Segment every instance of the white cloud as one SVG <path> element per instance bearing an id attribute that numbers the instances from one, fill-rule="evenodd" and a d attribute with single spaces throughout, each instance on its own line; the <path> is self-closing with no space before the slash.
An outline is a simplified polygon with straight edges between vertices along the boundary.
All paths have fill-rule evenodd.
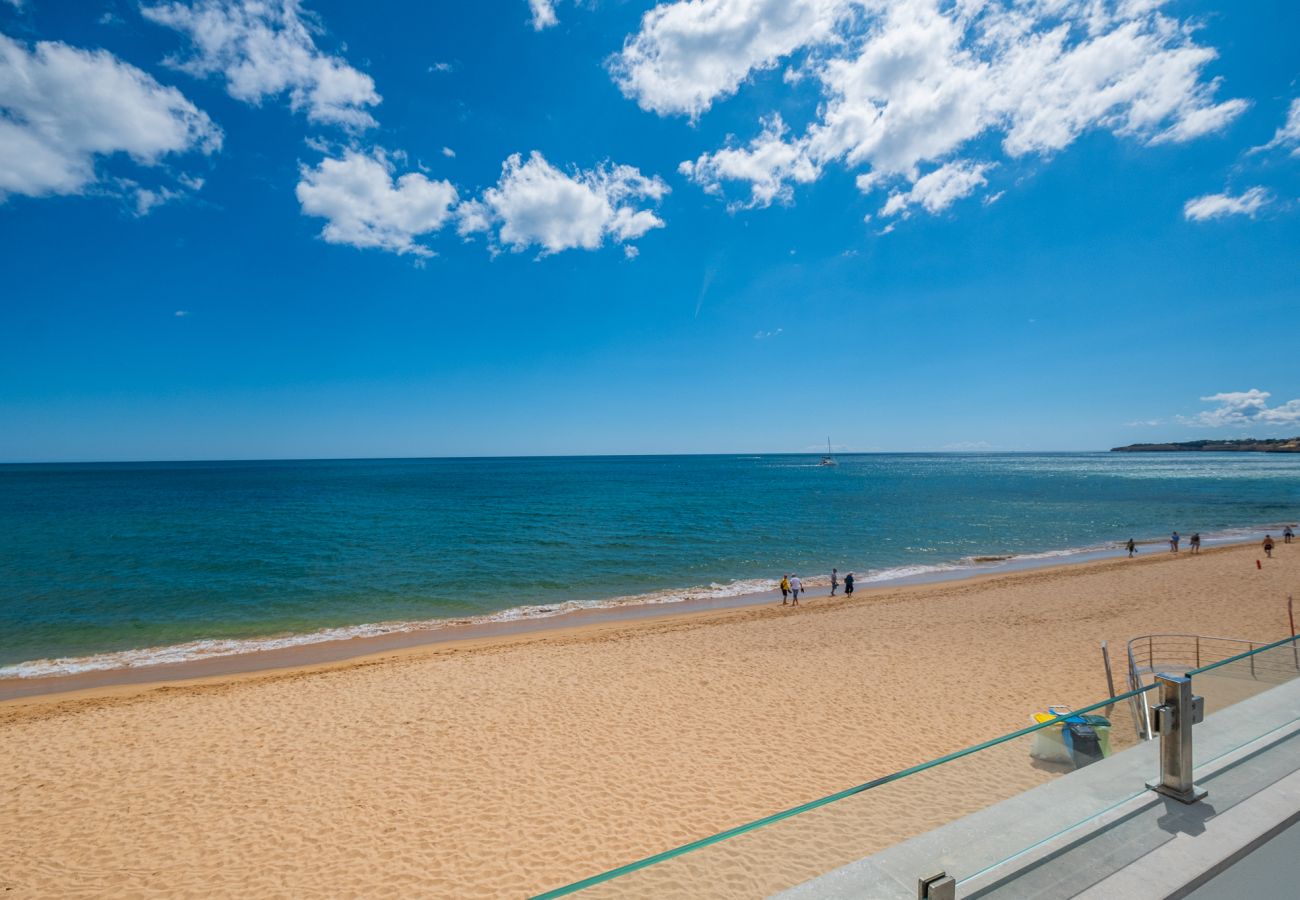
<path id="1" fill-rule="evenodd" d="M 1201 398 L 1202 402 L 1217 404 L 1214 409 L 1202 412 L 1190 418 L 1179 417 L 1184 424 L 1213 427 L 1284 426 L 1300 425 L 1300 399 L 1295 399 L 1271 408 L 1267 402 L 1272 394 L 1255 388 L 1247 391 L 1219 393 Z"/>
<path id="2" fill-rule="evenodd" d="M 990 165 L 955 162 L 943 166 L 917 179 L 909 191 L 892 193 L 881 211 L 881 215 L 888 216 L 902 212 L 912 205 L 920 205 L 930 212 L 935 213 L 945 209 L 958 199 L 968 196 L 987 182 L 984 172 L 989 169 Z"/>
<path id="3" fill-rule="evenodd" d="M 433 252 L 415 240 L 421 236 L 438 231 L 447 221 L 457 200 L 457 190 L 448 181 L 434 181 L 417 172 L 394 177 L 394 164 L 381 148 L 370 154 L 349 150 L 340 158 L 327 158 L 314 168 L 302 167 L 296 194 L 304 214 L 328 219 L 320 236 L 328 242 L 426 257 Z"/>
<path id="4" fill-rule="evenodd" d="M 474 234 L 491 232 L 493 225 L 493 212 L 486 204 L 479 200 L 469 200 L 460 204 L 456 211 L 457 223 L 457 232 L 463 237 L 468 237 Z"/>
<path id="5" fill-rule="evenodd" d="M 768 206 L 775 200 L 788 203 L 793 197 L 792 183 L 810 183 L 821 175 L 821 168 L 811 160 L 804 146 L 784 140 L 787 128 L 779 115 L 775 114 L 763 122 L 763 131 L 745 148 L 725 148 L 714 153 L 704 153 L 695 161 L 684 161 L 679 166 L 679 172 L 704 186 L 707 192 L 722 194 L 721 185 L 723 181 L 744 181 L 750 184 L 750 196 L 747 203 L 733 202 L 732 207 Z"/>
<path id="6" fill-rule="evenodd" d="M 156 166 L 165 156 L 195 150 L 210 154 L 221 147 L 222 131 L 175 88 L 163 86 L 146 73 L 103 50 L 87 51 L 56 42 L 40 42 L 30 49 L 0 33 L 0 202 L 8 193 L 36 196 L 79 193 L 98 180 L 96 159 L 124 153 L 141 166 Z"/>
<path id="7" fill-rule="evenodd" d="M 174 316 L 179 318 L 188 317 L 190 314 L 188 310 L 177 310 L 174 312 Z"/>
<path id="8" fill-rule="evenodd" d="M 454 150 L 450 147 L 444 146 L 441 151 L 443 156 L 449 158 L 455 158 L 456 154 Z"/>
<path id="9" fill-rule="evenodd" d="M 611 72 L 626 96 L 636 99 L 642 108 L 664 114 L 685 113 L 695 118 L 708 109 L 715 99 L 733 94 L 751 71 L 771 68 L 782 58 L 800 48 L 830 38 L 837 23 L 854 5 L 846 0 L 685 0 L 656 6 L 644 14 L 638 34 L 628 37 L 621 52 L 610 61 Z"/>
<path id="10" fill-rule="evenodd" d="M 226 79 L 227 91 L 234 98 L 254 104 L 287 92 L 292 110 L 305 110 L 310 121 L 364 129 L 376 123 L 367 110 L 381 101 L 370 76 L 354 68 L 341 58 L 323 53 L 315 44 L 312 29 L 301 14 L 299 0 L 197 0 L 191 3 L 176 2 L 141 8 L 144 18 L 187 34 L 194 46 L 194 55 L 185 61 L 169 60 L 178 67 L 199 77 L 219 73 Z"/>
<path id="11" fill-rule="evenodd" d="M 1184 217 L 1190 221 L 1201 221 L 1233 215 L 1245 215 L 1253 217 L 1259 209 L 1271 201 L 1269 193 L 1262 186 L 1255 186 L 1236 196 L 1225 193 L 1205 195 L 1188 200 L 1184 205 Z"/>
<path id="12" fill-rule="evenodd" d="M 454 67 L 452 63 L 443 61 L 445 62 L 438 62 L 428 67 L 428 73 L 446 73 L 452 71 Z"/>
<path id="13" fill-rule="evenodd" d="M 540 31 L 558 24 L 558 18 L 555 11 L 554 4 L 555 0 L 528 0 L 529 5 L 532 16 L 532 23 L 534 30 Z"/>
<path id="14" fill-rule="evenodd" d="M 820 82 L 823 99 L 803 134 L 788 135 L 765 118 L 760 135 L 746 148 L 726 147 L 683 165 L 683 171 L 706 188 L 721 194 L 727 181 L 749 186 L 751 206 L 789 199 L 792 184 L 816 179 L 833 162 L 864 171 L 858 185 L 863 191 L 897 182 L 915 185 L 925 167 L 957 164 L 969 172 L 969 144 L 997 137 L 1007 157 L 1047 156 L 1068 146 L 1087 130 L 1101 129 L 1150 144 L 1187 141 L 1225 127 L 1248 106 L 1244 100 L 1217 101 L 1219 82 L 1201 76 L 1217 52 L 1195 43 L 1192 27 L 1161 13 L 1157 1 L 1067 3 L 1060 0 L 853 0 L 849 2 L 812 5 L 718 0 L 680 0 L 649 12 L 615 64 L 615 76 L 623 90 L 650 110 L 698 115 L 715 99 L 734 91 L 749 73 L 805 47 L 802 72 Z M 810 16 L 799 28 L 786 29 L 801 9 Z M 783 40 L 759 40 L 778 33 Z"/>
<path id="15" fill-rule="evenodd" d="M 458 211 L 458 230 L 463 236 L 484 231 L 493 234 L 493 240 L 518 252 L 537 244 L 545 255 L 572 248 L 597 249 L 608 238 L 619 243 L 635 239 L 665 224 L 651 209 L 641 208 L 641 201 L 659 201 L 669 190 L 659 178 L 643 176 L 636 167 L 609 165 L 566 173 L 553 166 L 535 150 L 526 161 L 517 153 L 506 159 L 498 183 L 484 192 L 481 199 L 462 204 Z"/>
<path id="16" fill-rule="evenodd" d="M 779 327 L 775 329 L 766 331 L 762 330 L 759 331 L 754 334 L 754 340 L 765 340 L 780 335 L 784 329 Z"/>
<path id="17" fill-rule="evenodd" d="M 1276 132 L 1273 138 L 1266 144 L 1253 148 L 1252 152 L 1264 151 L 1280 147 L 1290 149 L 1292 156 L 1300 156 L 1300 97 L 1291 101 L 1285 122 Z"/>
<path id="18" fill-rule="evenodd" d="M 164 186 L 153 189 L 140 187 L 135 192 L 135 216 L 140 217 L 148 215 L 154 208 L 186 196 L 184 191 L 175 191 Z"/>
<path id="19" fill-rule="evenodd" d="M 623 247 L 625 258 L 630 260 L 638 257 L 640 252 L 638 247 L 634 245 L 628 244 Z"/>

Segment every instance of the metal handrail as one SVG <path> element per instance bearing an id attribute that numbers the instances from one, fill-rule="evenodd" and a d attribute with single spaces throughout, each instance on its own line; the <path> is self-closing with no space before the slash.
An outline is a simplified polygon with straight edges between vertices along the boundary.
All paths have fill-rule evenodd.
<path id="1" fill-rule="evenodd" d="M 1184 633 L 1155 633 L 1130 639 L 1127 645 L 1131 679 L 1135 688 L 1142 686 L 1142 674 L 1155 674 L 1156 668 L 1172 663 L 1194 661 L 1196 669 L 1205 664 L 1204 651 L 1215 651 L 1220 648 L 1203 646 L 1207 644 L 1229 644 L 1244 648 L 1246 652 L 1252 651 L 1263 642 L 1245 639 Z M 1138 666 L 1138 660 L 1144 656 L 1146 665 Z M 1254 675 L 1254 660 L 1252 656 L 1251 664 Z M 1231 656 L 1235 653 L 1223 653 L 1222 656 Z M 1184 655 L 1179 651 L 1191 651 Z M 1162 661 L 1157 663 L 1158 654 Z"/>
<path id="2" fill-rule="evenodd" d="M 1209 663 L 1248 654 L 1251 678 L 1258 676 L 1253 650 L 1268 643 L 1246 639 L 1185 633 L 1154 633 L 1129 639 L 1126 646 L 1128 665 L 1127 681 L 1129 690 L 1137 690 L 1146 686 L 1145 677 L 1177 666 L 1193 664 L 1196 670 Z M 1149 740 L 1153 735 L 1149 705 L 1135 695 L 1132 699 L 1136 719 L 1139 724 L 1139 737 Z M 1265 672 L 1272 672 L 1273 666 L 1267 661 L 1261 665 Z M 1296 666 L 1300 669 L 1300 655 Z"/>

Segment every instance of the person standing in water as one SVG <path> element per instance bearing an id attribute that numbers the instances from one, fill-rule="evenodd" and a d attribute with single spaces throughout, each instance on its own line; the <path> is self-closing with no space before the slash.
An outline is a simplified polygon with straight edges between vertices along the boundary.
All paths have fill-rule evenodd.
<path id="1" fill-rule="evenodd" d="M 1271 558 L 1274 547 L 1274 542 L 1270 534 L 1266 536 L 1263 542 L 1263 547 L 1266 557 Z"/>
<path id="2" fill-rule="evenodd" d="M 1180 537 L 1177 531 L 1174 531 L 1171 536 L 1170 541 L 1171 552 L 1176 553 L 1178 552 L 1179 548 Z"/>
<path id="3" fill-rule="evenodd" d="M 831 577 L 831 585 L 830 596 L 835 596 L 839 583 L 837 569 L 833 567 Z"/>
<path id="4" fill-rule="evenodd" d="M 799 605 L 799 595 L 802 590 L 802 586 L 801 581 L 796 573 L 790 580 L 790 588 L 793 600 L 792 605 L 796 606 Z"/>
<path id="5" fill-rule="evenodd" d="M 851 597 L 854 590 L 854 574 L 850 572 L 846 574 L 844 581 L 844 595 L 847 597 Z"/>
<path id="6" fill-rule="evenodd" d="M 1131 558 L 1135 555 L 1137 548 L 1134 539 L 1130 538 L 1127 543 L 1126 546 L 1128 557 Z"/>
<path id="7" fill-rule="evenodd" d="M 783 575 L 780 584 L 780 588 L 783 598 L 782 605 L 787 605 L 791 586 L 788 575 Z"/>
<path id="8" fill-rule="evenodd" d="M 1190 539 L 1190 547 L 1193 554 L 1199 553 L 1201 542 L 1199 532 L 1194 532 Z"/>

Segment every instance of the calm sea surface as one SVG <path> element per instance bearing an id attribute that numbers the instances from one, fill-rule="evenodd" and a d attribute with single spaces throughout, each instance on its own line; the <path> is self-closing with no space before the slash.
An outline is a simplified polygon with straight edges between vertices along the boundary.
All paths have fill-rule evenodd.
<path id="1" fill-rule="evenodd" d="M 658 601 L 760 590 L 783 572 L 820 575 L 835 565 L 865 580 L 971 564 L 970 557 L 1073 551 L 1128 539 L 1273 526 L 1300 516 L 1300 456 L 1240 454 L 1101 454 L 843 455 L 837 468 L 819 468 L 815 456 L 761 456 L 265 462 L 0 466 L 0 676 L 52 671 L 49 666 L 15 667 L 23 661 L 72 657 L 58 671 L 141 663 L 150 655 L 120 652 L 169 646 L 157 659 L 239 650 L 249 638 L 273 636 L 282 643 L 325 628 L 372 633 L 356 626 L 544 614 L 576 606 Z"/>

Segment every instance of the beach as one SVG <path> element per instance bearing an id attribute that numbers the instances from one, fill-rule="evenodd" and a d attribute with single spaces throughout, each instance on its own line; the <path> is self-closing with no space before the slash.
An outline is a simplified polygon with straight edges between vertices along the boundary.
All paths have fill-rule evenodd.
<path id="1" fill-rule="evenodd" d="M 1286 597 L 1300 586 L 1300 551 L 1280 544 L 1270 561 L 1252 544 L 1174 555 L 1150 546 L 1136 559 L 1113 559 L 935 584 L 862 589 L 850 600 L 817 592 L 797 611 L 774 604 L 416 646 L 332 664 L 155 684 L 109 686 L 0 703 L 0 887 L 14 896 L 173 895 L 519 897 L 561 885 L 1025 726 L 1050 704 L 1081 706 L 1108 696 L 1098 644 L 1108 640 L 1120 680 L 1125 640 L 1147 633 L 1177 631 L 1268 641 L 1288 636 Z M 937 822 L 876 815 L 862 831 L 799 848 L 800 865 L 837 864 Z M 1050 776 L 1019 755 L 1001 754 L 991 770 L 970 769 L 960 802 L 972 809 Z M 879 795 L 878 808 L 923 809 L 925 792 L 953 788 L 936 777 L 916 786 L 917 796 Z M 804 872 L 775 870 L 765 884 L 795 882 Z M 788 863 L 766 849 L 759 854 L 778 870 Z"/>

